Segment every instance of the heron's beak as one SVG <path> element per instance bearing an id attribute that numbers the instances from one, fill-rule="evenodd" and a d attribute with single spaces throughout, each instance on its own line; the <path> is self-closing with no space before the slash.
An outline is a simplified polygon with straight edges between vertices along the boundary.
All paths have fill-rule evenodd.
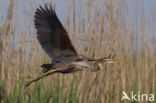
<path id="1" fill-rule="evenodd" d="M 115 63 L 126 62 L 124 60 L 120 60 L 112 59 L 103 59 L 103 62 L 106 63 Z"/>

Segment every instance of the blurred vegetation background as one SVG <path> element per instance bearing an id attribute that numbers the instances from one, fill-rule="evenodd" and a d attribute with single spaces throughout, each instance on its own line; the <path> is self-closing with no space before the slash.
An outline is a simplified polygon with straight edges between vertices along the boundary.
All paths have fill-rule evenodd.
<path id="1" fill-rule="evenodd" d="M 56 4 L 56 12 L 58 16 L 67 30 L 72 41 L 75 47 L 79 53 L 95 58 L 107 56 L 110 54 L 116 54 L 116 58 L 125 60 L 128 62 L 117 64 L 104 64 L 103 68 L 100 72 L 94 73 L 86 71 L 82 71 L 71 74 L 64 75 L 62 74 L 55 74 L 45 78 L 25 89 L 23 87 L 25 81 L 36 77 L 41 74 L 41 70 L 40 66 L 44 63 L 50 63 L 50 59 L 41 48 L 36 38 L 33 22 L 34 18 L 33 17 L 35 11 L 39 4 L 43 4 L 46 2 L 53 4 L 56 0 L 53 1 L 49 0 L 42 1 L 42 0 L 35 1 L 27 0 L 22 0 L 23 2 L 16 0 L 0 0 L 0 77 L 0 103 L 122 103 L 130 103 L 127 101 L 121 101 L 122 91 L 124 91 L 129 94 L 133 91 L 137 93 L 156 94 L 156 17 L 156 9 L 154 0 L 147 1 L 143 0 L 129 0 L 136 4 L 131 7 L 128 6 L 130 2 L 123 0 L 65 0 L 62 7 Z M 145 3 L 149 3 L 150 8 L 148 12 Z"/>

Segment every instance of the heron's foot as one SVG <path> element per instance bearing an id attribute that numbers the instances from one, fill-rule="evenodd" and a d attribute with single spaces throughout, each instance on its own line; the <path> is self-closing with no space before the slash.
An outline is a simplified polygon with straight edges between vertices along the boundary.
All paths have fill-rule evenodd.
<path id="1" fill-rule="evenodd" d="M 24 82 L 24 88 L 28 86 L 32 83 L 31 81 L 28 81 Z"/>

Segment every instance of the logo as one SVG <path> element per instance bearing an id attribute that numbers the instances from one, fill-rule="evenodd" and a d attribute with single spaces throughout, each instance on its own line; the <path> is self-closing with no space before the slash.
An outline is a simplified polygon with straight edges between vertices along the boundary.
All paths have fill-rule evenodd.
<path id="1" fill-rule="evenodd" d="M 130 99 L 127 94 L 127 93 L 123 91 L 122 94 L 123 92 L 123 96 L 121 100 L 122 102 L 125 98 L 126 99 L 130 101 Z"/>
<path id="2" fill-rule="evenodd" d="M 125 100 L 132 101 L 150 101 L 150 102 L 154 101 L 154 94 L 141 94 L 139 91 L 137 94 L 132 91 L 131 92 L 130 98 L 128 95 L 124 90 L 122 93 L 122 96 L 121 101 Z"/>

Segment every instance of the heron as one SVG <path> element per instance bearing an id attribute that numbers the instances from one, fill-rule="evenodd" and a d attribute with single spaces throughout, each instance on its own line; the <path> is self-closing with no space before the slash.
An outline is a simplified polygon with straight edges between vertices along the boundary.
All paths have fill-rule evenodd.
<path id="1" fill-rule="evenodd" d="M 36 30 L 36 35 L 38 40 L 40 44 L 43 49 L 51 59 L 51 63 L 49 64 L 45 64 L 41 65 L 42 70 L 43 74 L 35 79 L 34 79 L 30 81 L 26 82 L 25 87 L 29 86 L 32 83 L 50 75 L 56 73 L 61 73 L 65 74 L 69 73 L 73 73 L 77 71 L 84 70 L 88 70 L 92 72 L 96 72 L 100 70 L 101 68 L 101 63 L 114 63 L 122 61 L 114 59 L 114 55 L 109 55 L 108 57 L 100 58 L 90 58 L 86 56 L 78 54 L 71 41 L 67 32 L 58 18 L 58 17 L 55 11 L 55 8 L 52 7 L 52 5 L 44 4 L 44 6 L 39 5 L 34 15 L 34 23 Z M 89 62 L 94 62 L 94 66 L 93 64 Z"/>

